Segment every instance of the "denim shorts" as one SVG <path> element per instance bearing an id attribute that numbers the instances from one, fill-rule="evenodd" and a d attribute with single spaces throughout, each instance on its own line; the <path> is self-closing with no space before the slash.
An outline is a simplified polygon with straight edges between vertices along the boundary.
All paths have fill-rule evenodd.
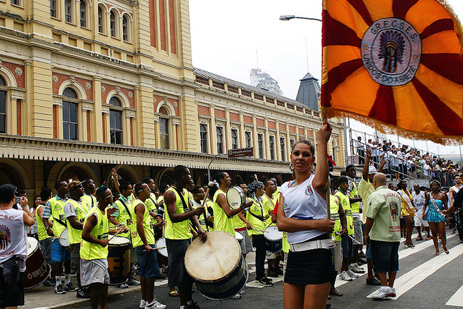
<path id="1" fill-rule="evenodd" d="M 371 240 L 370 241 L 371 257 L 373 268 L 375 272 L 382 273 L 390 272 L 399 270 L 399 260 L 398 251 L 400 242 L 387 242 Z"/>
<path id="2" fill-rule="evenodd" d="M 52 243 L 52 238 L 51 237 L 41 240 L 39 240 L 40 247 L 43 254 L 48 264 L 52 265 L 51 261 Z"/>
<path id="3" fill-rule="evenodd" d="M 341 242 L 343 254 L 343 258 L 349 258 L 353 256 L 353 244 L 352 239 L 348 236 L 344 237 L 342 237 Z"/>
<path id="4" fill-rule="evenodd" d="M 159 275 L 159 266 L 157 260 L 157 251 L 154 249 L 148 252 L 146 251 L 145 247 L 142 245 L 135 248 L 137 258 L 139 265 L 140 277 L 144 277 L 147 279 L 152 278 Z M 153 244 L 149 245 L 154 248 L 156 246 Z"/>
<path id="5" fill-rule="evenodd" d="M 71 259 L 70 255 L 70 250 L 68 250 L 60 244 L 58 239 L 54 239 L 52 245 L 52 250 L 51 257 L 52 263 L 62 263 L 66 261 L 70 261 Z"/>

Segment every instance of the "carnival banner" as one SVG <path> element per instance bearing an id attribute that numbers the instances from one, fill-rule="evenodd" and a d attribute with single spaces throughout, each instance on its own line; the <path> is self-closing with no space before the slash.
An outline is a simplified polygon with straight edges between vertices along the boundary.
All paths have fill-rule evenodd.
<path id="1" fill-rule="evenodd" d="M 323 62 L 321 104 L 323 116 L 330 118 L 334 116 L 347 116 L 358 120 L 386 133 L 396 133 L 407 138 L 426 139 L 443 144 L 449 144 L 463 141 L 463 88 L 462 27 L 452 10 L 443 0 L 323 0 Z"/>

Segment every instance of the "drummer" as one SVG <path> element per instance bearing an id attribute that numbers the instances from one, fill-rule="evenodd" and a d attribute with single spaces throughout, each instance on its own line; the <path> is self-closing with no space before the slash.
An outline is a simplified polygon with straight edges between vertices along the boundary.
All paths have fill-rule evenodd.
<path id="1" fill-rule="evenodd" d="M 264 209 L 268 209 L 268 217 L 265 222 L 266 226 L 272 225 L 272 219 L 271 214 L 275 208 L 275 204 L 277 200 L 277 196 L 273 195 L 276 190 L 276 184 L 271 180 L 265 180 L 264 183 L 264 194 L 262 197 L 262 202 Z M 270 277 L 278 277 L 278 275 L 283 275 L 283 273 L 279 267 L 280 255 L 280 251 L 278 252 L 267 252 L 266 256 L 268 261 L 268 265 L 267 274 Z"/>
<path id="2" fill-rule="evenodd" d="M 251 240 L 248 231 L 252 228 L 250 222 L 246 219 L 245 214 L 246 216 L 246 211 L 239 213 L 235 216 L 233 218 L 235 233 L 239 233 L 243 237 L 239 241 L 244 259 L 246 259 L 246 254 L 253 251 Z M 242 190 L 246 195 L 248 187 L 244 182 L 239 185 Z"/>
<path id="3" fill-rule="evenodd" d="M 144 202 L 150 197 L 150 187 L 145 183 L 136 183 L 134 190 L 135 199 L 132 203 L 130 211 L 133 222 L 131 228 L 132 244 L 135 249 L 140 269 L 141 292 L 142 296 L 140 303 L 140 308 L 165 308 L 166 306 L 158 302 L 154 296 L 154 287 L 155 277 L 159 272 L 159 267 L 156 253 L 154 249 L 155 245 L 153 226 L 149 212 Z M 162 220 L 158 216 L 156 220 Z"/>
<path id="4" fill-rule="evenodd" d="M 44 211 L 45 205 L 52 195 L 52 190 L 49 188 L 42 188 L 40 192 L 41 202 L 39 206 L 37 207 L 36 214 L 37 230 L 40 247 L 45 258 L 48 264 L 52 267 L 51 256 L 52 238 L 48 235 L 42 220 L 42 215 Z M 42 284 L 45 286 L 54 286 L 54 280 L 50 277 Z M 52 225 L 52 222 L 49 221 L 49 225 Z"/>
<path id="5" fill-rule="evenodd" d="M 83 226 L 81 249 L 81 261 L 80 274 L 83 286 L 92 286 L 90 298 L 91 300 L 91 309 L 98 309 L 98 302 L 102 308 L 107 308 L 107 304 L 108 286 L 110 278 L 108 271 L 108 264 L 107 260 L 108 254 L 108 233 L 117 233 L 126 227 L 121 227 L 117 230 L 109 230 L 108 215 L 115 210 L 106 207 L 112 204 L 113 196 L 110 189 L 106 187 L 100 187 L 96 192 L 97 203 L 94 208 L 90 209 L 85 219 Z"/>
<path id="6" fill-rule="evenodd" d="M 32 215 L 27 208 L 27 197 L 20 197 L 20 205 L 22 209 L 14 209 L 16 187 L 10 184 L 5 184 L 0 187 L 0 224 L 4 229 L 8 229 L 10 233 L 3 233 L 0 236 L 0 270 L 0 282 L 3 282 L 0 286 L 0 295 L 4 296 L 0 298 L 0 308 L 11 307 L 15 307 L 24 305 L 24 288 L 26 276 L 27 240 L 25 226 L 32 226 L 35 222 Z"/>
<path id="7" fill-rule="evenodd" d="M 64 208 L 64 212 L 67 220 L 67 224 L 71 255 L 71 262 L 72 270 L 76 273 L 78 285 L 77 298 L 90 298 L 90 291 L 87 289 L 82 289 L 80 277 L 80 245 L 82 238 L 83 223 L 89 210 L 87 203 L 81 199 L 84 194 L 84 189 L 80 181 L 74 180 L 69 183 L 69 191 L 70 197 L 66 202 Z"/>
<path id="8" fill-rule="evenodd" d="M 204 200 L 205 192 L 203 187 L 199 186 L 195 186 L 192 190 L 191 192 L 193 196 L 192 203 L 194 209 L 201 207 L 202 203 L 202 200 Z M 207 207 L 204 207 L 204 212 L 203 214 L 199 216 L 199 221 L 201 226 L 205 231 L 209 229 L 208 228 L 206 221 L 211 222 L 213 219 L 211 215 L 210 217 Z"/>
<path id="9" fill-rule="evenodd" d="M 85 190 L 84 195 L 81 199 L 86 202 L 89 208 L 90 209 L 96 206 L 97 202 L 97 200 L 95 196 L 96 188 L 94 181 L 90 178 L 88 178 L 83 181 L 82 182 L 82 186 L 83 184 Z"/>
<path id="10" fill-rule="evenodd" d="M 64 294 L 68 291 L 75 291 L 76 289 L 71 282 L 71 264 L 70 251 L 60 244 L 59 239 L 63 231 L 67 228 L 64 207 L 67 200 L 68 184 L 65 180 L 56 181 L 55 188 L 57 195 L 47 201 L 42 217 L 48 235 L 54 237 L 52 245 L 52 252 L 51 259 L 54 264 L 55 278 L 55 293 L 60 294 Z M 64 287 L 61 281 L 62 263 L 64 263 L 65 273 L 65 280 Z M 53 226 L 49 225 L 49 219 L 51 216 L 53 220 Z"/>
<path id="11" fill-rule="evenodd" d="M 265 276 L 265 270 L 264 266 L 266 254 L 266 250 L 265 239 L 263 233 L 267 226 L 266 221 L 269 217 L 269 211 L 270 209 L 268 205 L 263 205 L 262 197 L 264 194 L 264 186 L 262 182 L 258 181 L 254 181 L 249 185 L 247 194 L 253 204 L 249 209 L 247 214 L 247 218 L 250 222 L 252 227 L 251 231 L 252 235 L 253 245 L 256 249 L 255 261 L 256 265 L 256 280 L 258 284 L 265 286 L 273 286 L 272 280 Z"/>
<path id="12" fill-rule="evenodd" d="M 190 220 L 192 220 L 202 241 L 206 241 L 206 234 L 200 225 L 197 217 L 204 211 L 204 207 L 199 207 L 193 210 L 188 201 L 188 195 L 184 193 L 184 188 L 191 183 L 191 177 L 189 169 L 181 165 L 177 165 L 173 171 L 174 185 L 168 189 L 165 195 L 164 200 L 166 208 L 165 214 L 166 218 L 166 225 L 165 232 L 166 244 L 168 252 L 169 265 L 168 286 L 178 286 L 180 297 L 180 309 L 201 309 L 197 302 L 192 300 L 192 288 L 193 280 L 186 271 L 184 260 L 185 254 L 191 242 L 192 235 L 189 229 Z"/>
<path id="13" fill-rule="evenodd" d="M 111 207 L 115 209 L 115 213 L 114 211 L 109 218 L 111 224 L 117 225 L 124 224 L 127 228 L 131 228 L 132 224 L 132 219 L 130 209 L 129 210 L 130 204 L 129 199 L 133 192 L 133 188 L 130 182 L 124 181 L 119 184 L 119 189 L 121 194 Z M 128 275 L 128 281 L 117 286 L 120 288 L 128 288 L 129 285 L 140 285 L 140 282 L 132 277 L 132 271 L 133 265 L 136 261 L 136 255 L 135 250 L 132 245 L 130 250 L 129 250 L 130 268 Z M 124 237 L 131 240 L 130 230 L 127 232 L 118 234 L 120 237 Z"/>
<path id="14" fill-rule="evenodd" d="M 224 231 L 229 233 L 233 236 L 235 236 L 235 230 L 233 224 L 233 216 L 243 212 L 246 208 L 252 205 L 252 201 L 250 201 L 244 205 L 240 207 L 235 209 L 231 209 L 226 199 L 226 193 L 231 184 L 231 179 L 228 173 L 222 171 L 217 173 L 214 178 L 218 185 L 220 186 L 213 196 L 214 228 L 217 231 Z"/>

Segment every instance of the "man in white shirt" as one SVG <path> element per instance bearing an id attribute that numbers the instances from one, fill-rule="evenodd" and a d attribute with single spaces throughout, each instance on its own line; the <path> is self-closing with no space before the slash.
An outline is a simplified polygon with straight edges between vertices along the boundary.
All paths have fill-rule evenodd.
<path id="1" fill-rule="evenodd" d="M 417 241 L 423 240 L 423 238 L 421 232 L 421 230 L 422 226 L 425 232 L 426 230 L 427 235 L 426 240 L 430 240 L 431 239 L 428 222 L 422 219 L 422 214 L 423 208 L 425 201 L 425 193 L 424 191 L 420 191 L 420 187 L 417 183 L 413 187 L 414 189 L 412 193 L 413 202 L 415 206 L 416 212 L 414 219 L 414 222 L 415 228 L 418 234 Z"/>

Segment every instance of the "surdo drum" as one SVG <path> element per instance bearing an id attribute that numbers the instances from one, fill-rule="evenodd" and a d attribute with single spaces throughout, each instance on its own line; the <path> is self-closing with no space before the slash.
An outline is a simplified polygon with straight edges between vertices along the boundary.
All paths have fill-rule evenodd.
<path id="1" fill-rule="evenodd" d="M 276 225 L 269 225 L 264 231 L 265 245 L 266 243 L 266 250 L 272 252 L 277 252 L 281 250 L 282 250 L 282 244 L 283 232 L 279 231 Z"/>
<path id="2" fill-rule="evenodd" d="M 45 259 L 41 250 L 38 242 L 35 238 L 31 237 L 27 237 L 27 247 L 28 256 L 26 262 L 26 276 L 24 289 L 30 289 L 36 287 L 42 284 L 48 277 L 51 271 L 51 267 L 50 266 Z"/>
<path id="3" fill-rule="evenodd" d="M 123 283 L 127 281 L 130 270 L 130 249 L 131 241 L 127 238 L 120 236 L 113 236 L 108 243 L 109 248 L 108 253 L 108 270 L 110 277 L 110 285 L 117 285 Z"/>
<path id="4" fill-rule="evenodd" d="M 226 197 L 227 201 L 231 209 L 236 209 L 240 207 L 246 203 L 246 197 L 244 191 L 238 186 L 233 186 L 235 187 L 231 187 L 227 190 Z"/>
<path id="5" fill-rule="evenodd" d="M 196 285 L 201 294 L 207 298 L 216 300 L 225 299 L 233 296 L 240 292 L 244 287 L 248 278 L 248 268 L 241 252 L 240 246 L 237 240 L 233 236 L 226 232 L 220 231 L 207 232 L 207 241 L 204 243 L 198 238 L 193 241 L 186 252 L 185 257 L 185 266 L 188 273 L 196 282 Z"/>

